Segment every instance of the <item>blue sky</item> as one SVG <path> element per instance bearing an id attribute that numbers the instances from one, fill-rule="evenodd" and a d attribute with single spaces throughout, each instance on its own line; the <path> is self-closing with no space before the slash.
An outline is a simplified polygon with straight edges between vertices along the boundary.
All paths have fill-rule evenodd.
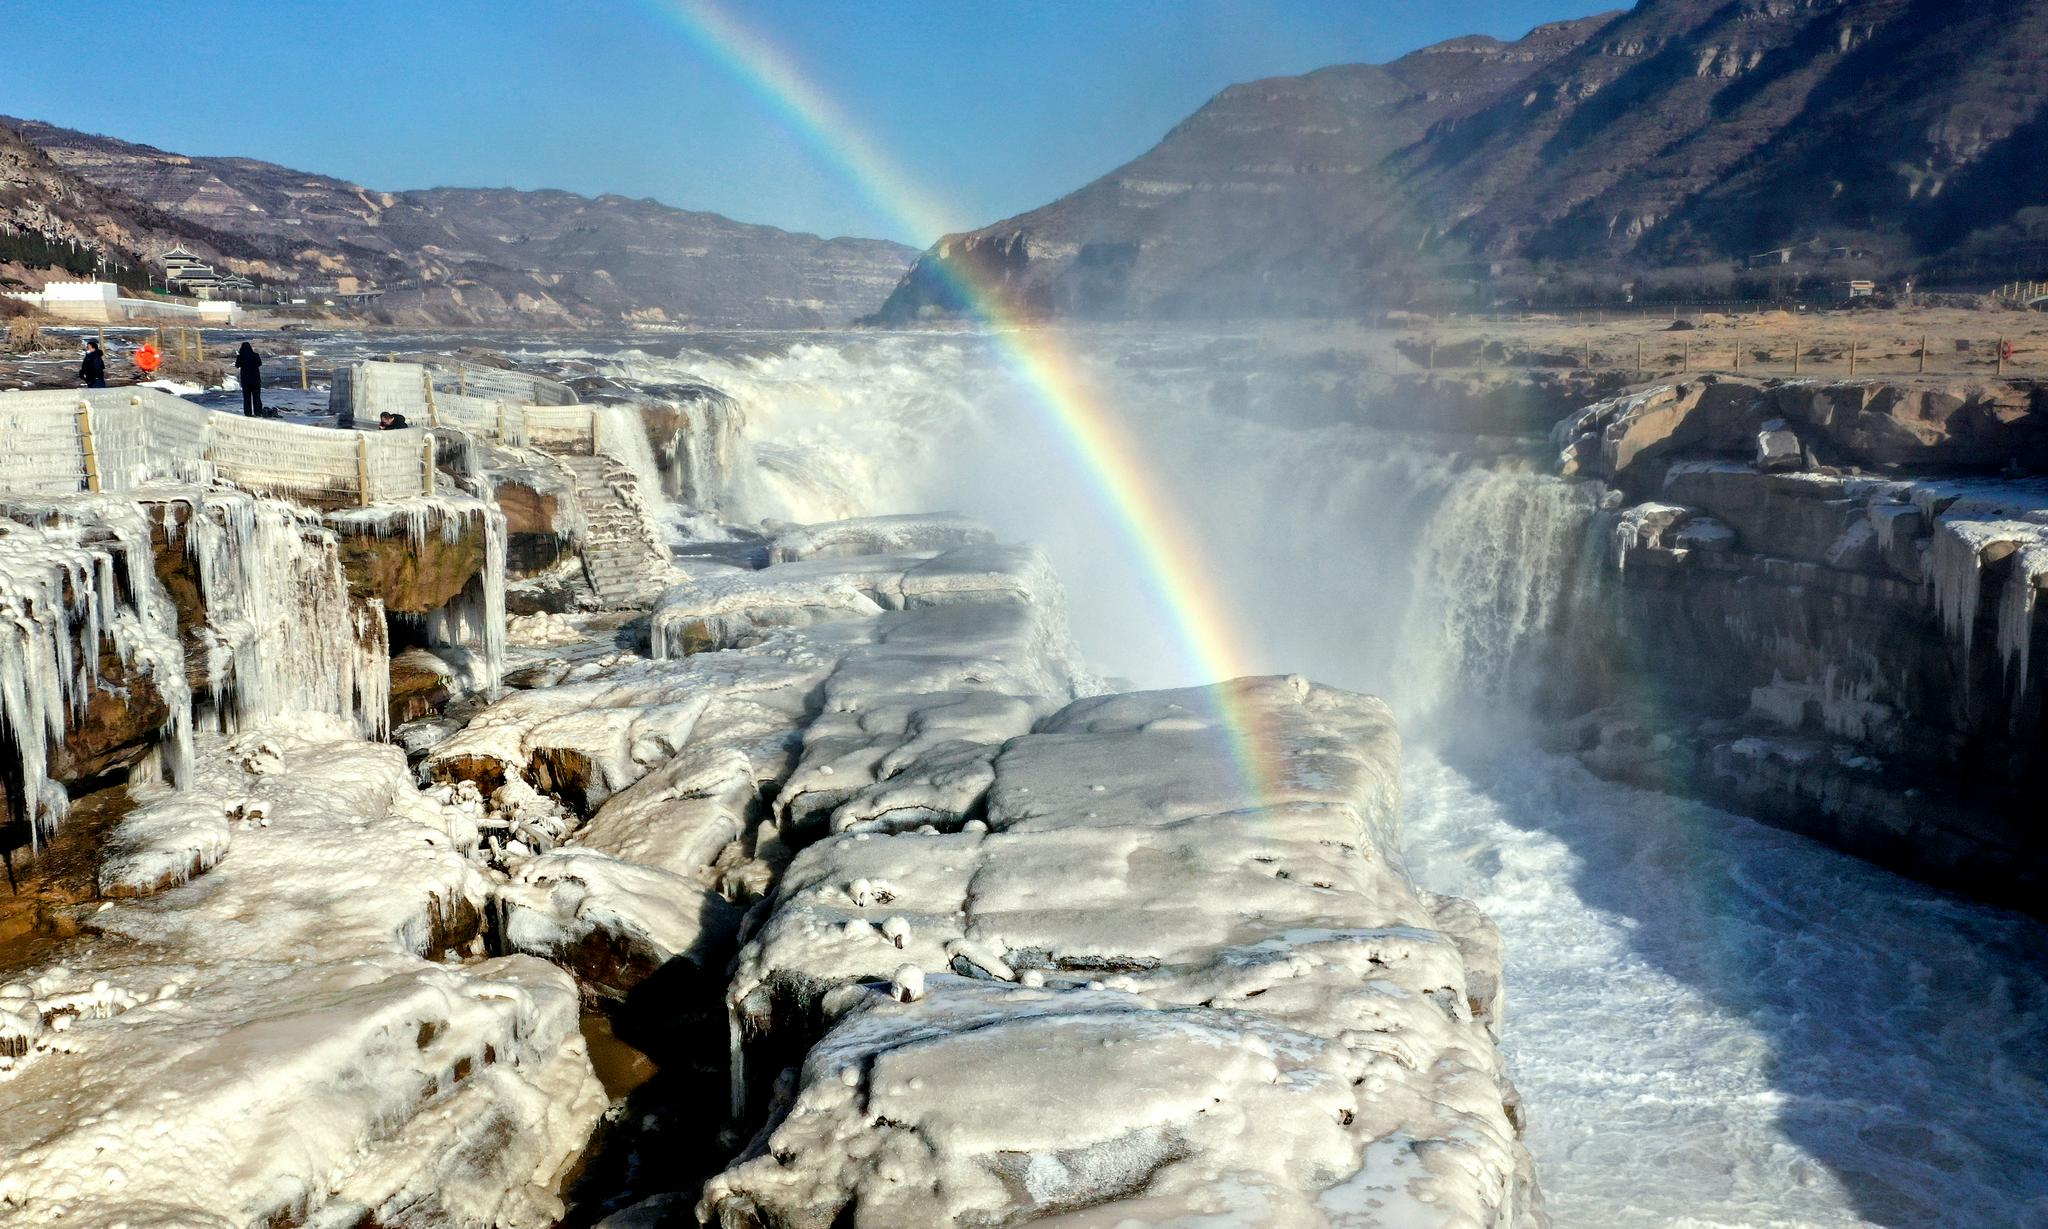
<path id="1" fill-rule="evenodd" d="M 99 0 L 0 0 L 0 24 L 11 43 L 0 111 L 191 153 L 256 157 L 389 189 L 455 185 L 613 192 L 800 230 L 930 242 L 877 210 L 663 15 L 671 0 L 386 0 L 163 3 L 146 6 Z M 1039 0 L 727 0 L 727 11 L 777 42 L 943 208 L 952 230 L 978 226 L 1046 202 L 1138 155 L 1222 86 L 1344 62 L 1379 61 L 1466 32 L 1516 38 L 1535 24 L 1618 6 L 1623 0 Z"/>

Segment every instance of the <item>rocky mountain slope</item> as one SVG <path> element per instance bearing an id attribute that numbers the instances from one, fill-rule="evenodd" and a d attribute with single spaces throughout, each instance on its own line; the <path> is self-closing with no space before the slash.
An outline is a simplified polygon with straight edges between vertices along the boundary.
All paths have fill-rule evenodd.
<path id="1" fill-rule="evenodd" d="M 123 193 L 101 187 L 72 175 L 40 149 L 0 122 L 0 263 L 32 268 L 63 266 L 80 273 L 96 268 L 103 257 L 109 266 L 131 266 L 139 270 L 146 251 L 169 242 L 179 224 L 164 213 Z M 207 228 L 194 228 L 195 240 L 214 252 L 230 250 L 242 255 L 240 246 Z"/>
<path id="2" fill-rule="evenodd" d="M 618 196 L 589 198 L 566 192 L 444 188 L 392 193 L 246 158 L 191 157 L 30 121 L 0 120 L 46 156 L 49 165 L 83 183 L 161 214 L 165 231 L 238 272 L 275 284 L 329 283 L 345 274 L 388 289 L 378 312 L 399 323 L 569 326 L 661 321 L 763 327 L 837 324 L 875 308 L 915 253 L 886 241 L 802 235 Z"/>
<path id="3" fill-rule="evenodd" d="M 1350 65 L 1228 88 L 1142 157 L 1051 205 L 939 243 L 906 278 L 883 312 L 895 321 L 954 306 L 948 269 L 994 282 L 1024 311 L 1093 316 L 1326 314 L 1398 305 L 1448 281 L 1487 279 L 1525 291 L 1552 261 L 1601 267 L 1609 290 L 1647 269 L 1716 267 L 1775 246 L 1815 243 L 1864 251 L 1878 271 L 2000 266 L 2048 241 L 2048 181 L 2035 157 L 2048 122 L 2047 0 L 2008 0 L 1961 9 L 1916 0 L 1642 0 L 1631 10 L 1542 27 L 1513 45 L 1476 37 L 1427 48 L 1384 66 Z"/>

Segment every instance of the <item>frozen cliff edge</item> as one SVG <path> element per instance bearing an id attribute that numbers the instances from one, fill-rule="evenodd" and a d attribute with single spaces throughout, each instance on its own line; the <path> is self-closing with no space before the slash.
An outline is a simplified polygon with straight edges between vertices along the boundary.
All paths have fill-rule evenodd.
<path id="1" fill-rule="evenodd" d="M 342 721 L 301 715 L 282 728 L 202 739 L 192 780 L 183 791 L 149 790 L 109 837 L 119 862 L 191 859 L 195 876 L 153 894 L 100 907 L 84 935 L 32 968 L 0 976 L 0 1101 L 9 1123 L 6 1161 L 0 1164 L 0 1223 L 243 1225 L 262 1223 L 545 1225 L 563 1214 L 558 1192 L 605 1105 L 577 1030 L 577 988 L 566 974 L 526 955 L 482 959 L 477 934 L 488 887 L 471 858 L 476 824 L 464 811 L 418 792 L 398 748 L 361 742 Z"/>

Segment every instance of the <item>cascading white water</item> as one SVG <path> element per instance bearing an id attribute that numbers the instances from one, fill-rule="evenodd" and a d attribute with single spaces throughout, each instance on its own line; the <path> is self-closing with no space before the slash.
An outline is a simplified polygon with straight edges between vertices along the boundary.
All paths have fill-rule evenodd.
<path id="1" fill-rule="evenodd" d="M 2048 1224 L 2048 1062 L 2036 1040 L 2048 1015 L 2042 927 L 2017 916 L 1961 904 L 1816 845 L 1718 811 L 1596 781 L 1572 762 L 1531 750 L 1510 719 L 1545 670 L 1546 632 L 1593 594 L 1600 534 L 1589 493 L 1536 473 L 1464 461 L 1422 436 L 1293 421 L 1256 380 L 1207 364 L 1201 338 L 1079 341 L 1123 428 L 1137 439 L 1226 588 L 1253 663 L 1389 695 L 1409 729 L 1459 735 L 1411 755 L 1405 825 L 1416 876 L 1434 889 L 1470 894 L 1503 928 L 1509 955 L 1508 1045 L 1531 1119 L 1530 1139 L 1560 1227 Z M 794 520 L 956 508 L 1047 548 L 1070 592 L 1076 630 L 1094 663 L 1151 685 L 1193 680 L 1097 490 L 1015 375 L 978 339 L 955 335 L 810 342 L 764 357 L 613 358 L 612 374 L 655 383 L 699 378 L 735 396 L 748 420 L 748 514 Z"/>
<path id="2" fill-rule="evenodd" d="M 1288 672 L 1313 662 L 1319 679 L 1385 694 L 1405 712 L 1429 712 L 1500 663 L 1442 658 L 1444 653 L 1506 654 L 1522 666 L 1540 640 L 1560 559 L 1572 557 L 1591 503 L 1572 487 L 1530 474 L 1500 473 L 1406 445 L 1393 435 L 1347 427 L 1288 428 L 1250 416 L 1217 372 L 1198 366 L 1123 368 L 1115 351 L 1091 354 L 1093 378 L 1112 394 L 1120 425 L 1164 474 L 1245 637 L 1245 656 L 1258 671 Z M 1017 373 L 977 338 L 882 337 L 833 346 L 806 342 L 774 355 L 725 358 L 687 351 L 674 360 L 635 356 L 606 368 L 619 377 L 654 383 L 700 378 L 731 395 L 746 415 L 739 500 L 742 516 L 804 522 L 944 509 L 968 513 L 1047 550 L 1071 594 L 1076 631 L 1090 660 L 1146 686 L 1204 681 L 1165 625 L 1171 613 L 1147 586 L 1147 562 L 1116 522 L 1115 493 L 1104 491 Z M 1407 617 L 1410 593 L 1421 585 L 1435 603 L 1460 577 L 1453 525 L 1496 536 L 1476 586 L 1502 575 L 1520 603 L 1461 629 L 1428 625 L 1434 610 Z M 1419 675 L 1405 639 L 1420 635 L 1435 666 Z"/>

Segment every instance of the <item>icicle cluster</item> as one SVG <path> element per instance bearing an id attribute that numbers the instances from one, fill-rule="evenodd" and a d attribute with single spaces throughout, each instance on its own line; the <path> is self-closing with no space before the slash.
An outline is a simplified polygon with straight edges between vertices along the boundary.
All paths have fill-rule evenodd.
<path id="1" fill-rule="evenodd" d="M 201 634 L 205 645 L 204 671 L 211 728 L 228 733 L 288 712 L 322 712 L 351 719 L 365 737 L 382 737 L 388 723 L 388 644 L 380 603 L 351 601 L 336 538 L 322 527 L 315 512 L 233 491 L 194 496 L 192 517 L 184 536 L 185 549 L 196 568 L 209 619 Z"/>
<path id="2" fill-rule="evenodd" d="M 468 496 L 444 495 L 395 501 L 368 509 L 329 513 L 328 519 L 349 529 L 383 537 L 402 536 L 421 549 L 437 531 L 447 543 L 457 542 L 480 527 L 485 543 L 485 559 L 480 583 L 428 618 L 427 635 L 435 645 L 473 649 L 480 657 L 477 684 L 487 690 L 496 688 L 503 671 L 505 652 L 506 523 L 502 511 L 494 505 Z"/>
<path id="3" fill-rule="evenodd" d="M 2039 589 L 2048 576 L 2048 527 L 2031 521 L 2000 519 L 1980 520 L 1951 515 L 1940 518 L 1933 538 L 1929 576 L 1934 602 L 1946 632 L 1968 654 L 1973 646 L 1982 593 L 1983 568 L 1987 562 L 2011 558 L 2011 569 L 1998 607 L 1996 648 L 2020 699 L 2025 696 L 2030 660 L 2030 642 Z"/>
<path id="4" fill-rule="evenodd" d="M 112 685 L 99 674 L 103 643 L 124 666 L 149 678 L 172 713 L 159 765 L 175 780 L 183 780 L 190 762 L 190 702 L 173 608 L 153 570 L 147 521 L 138 505 L 110 497 L 85 497 L 55 501 L 12 501 L 0 507 L 0 589 L 0 743 L 14 749 L 33 843 L 65 816 L 68 804 L 63 787 L 46 776 L 50 750 L 72 721 L 83 716 L 94 690 Z"/>

